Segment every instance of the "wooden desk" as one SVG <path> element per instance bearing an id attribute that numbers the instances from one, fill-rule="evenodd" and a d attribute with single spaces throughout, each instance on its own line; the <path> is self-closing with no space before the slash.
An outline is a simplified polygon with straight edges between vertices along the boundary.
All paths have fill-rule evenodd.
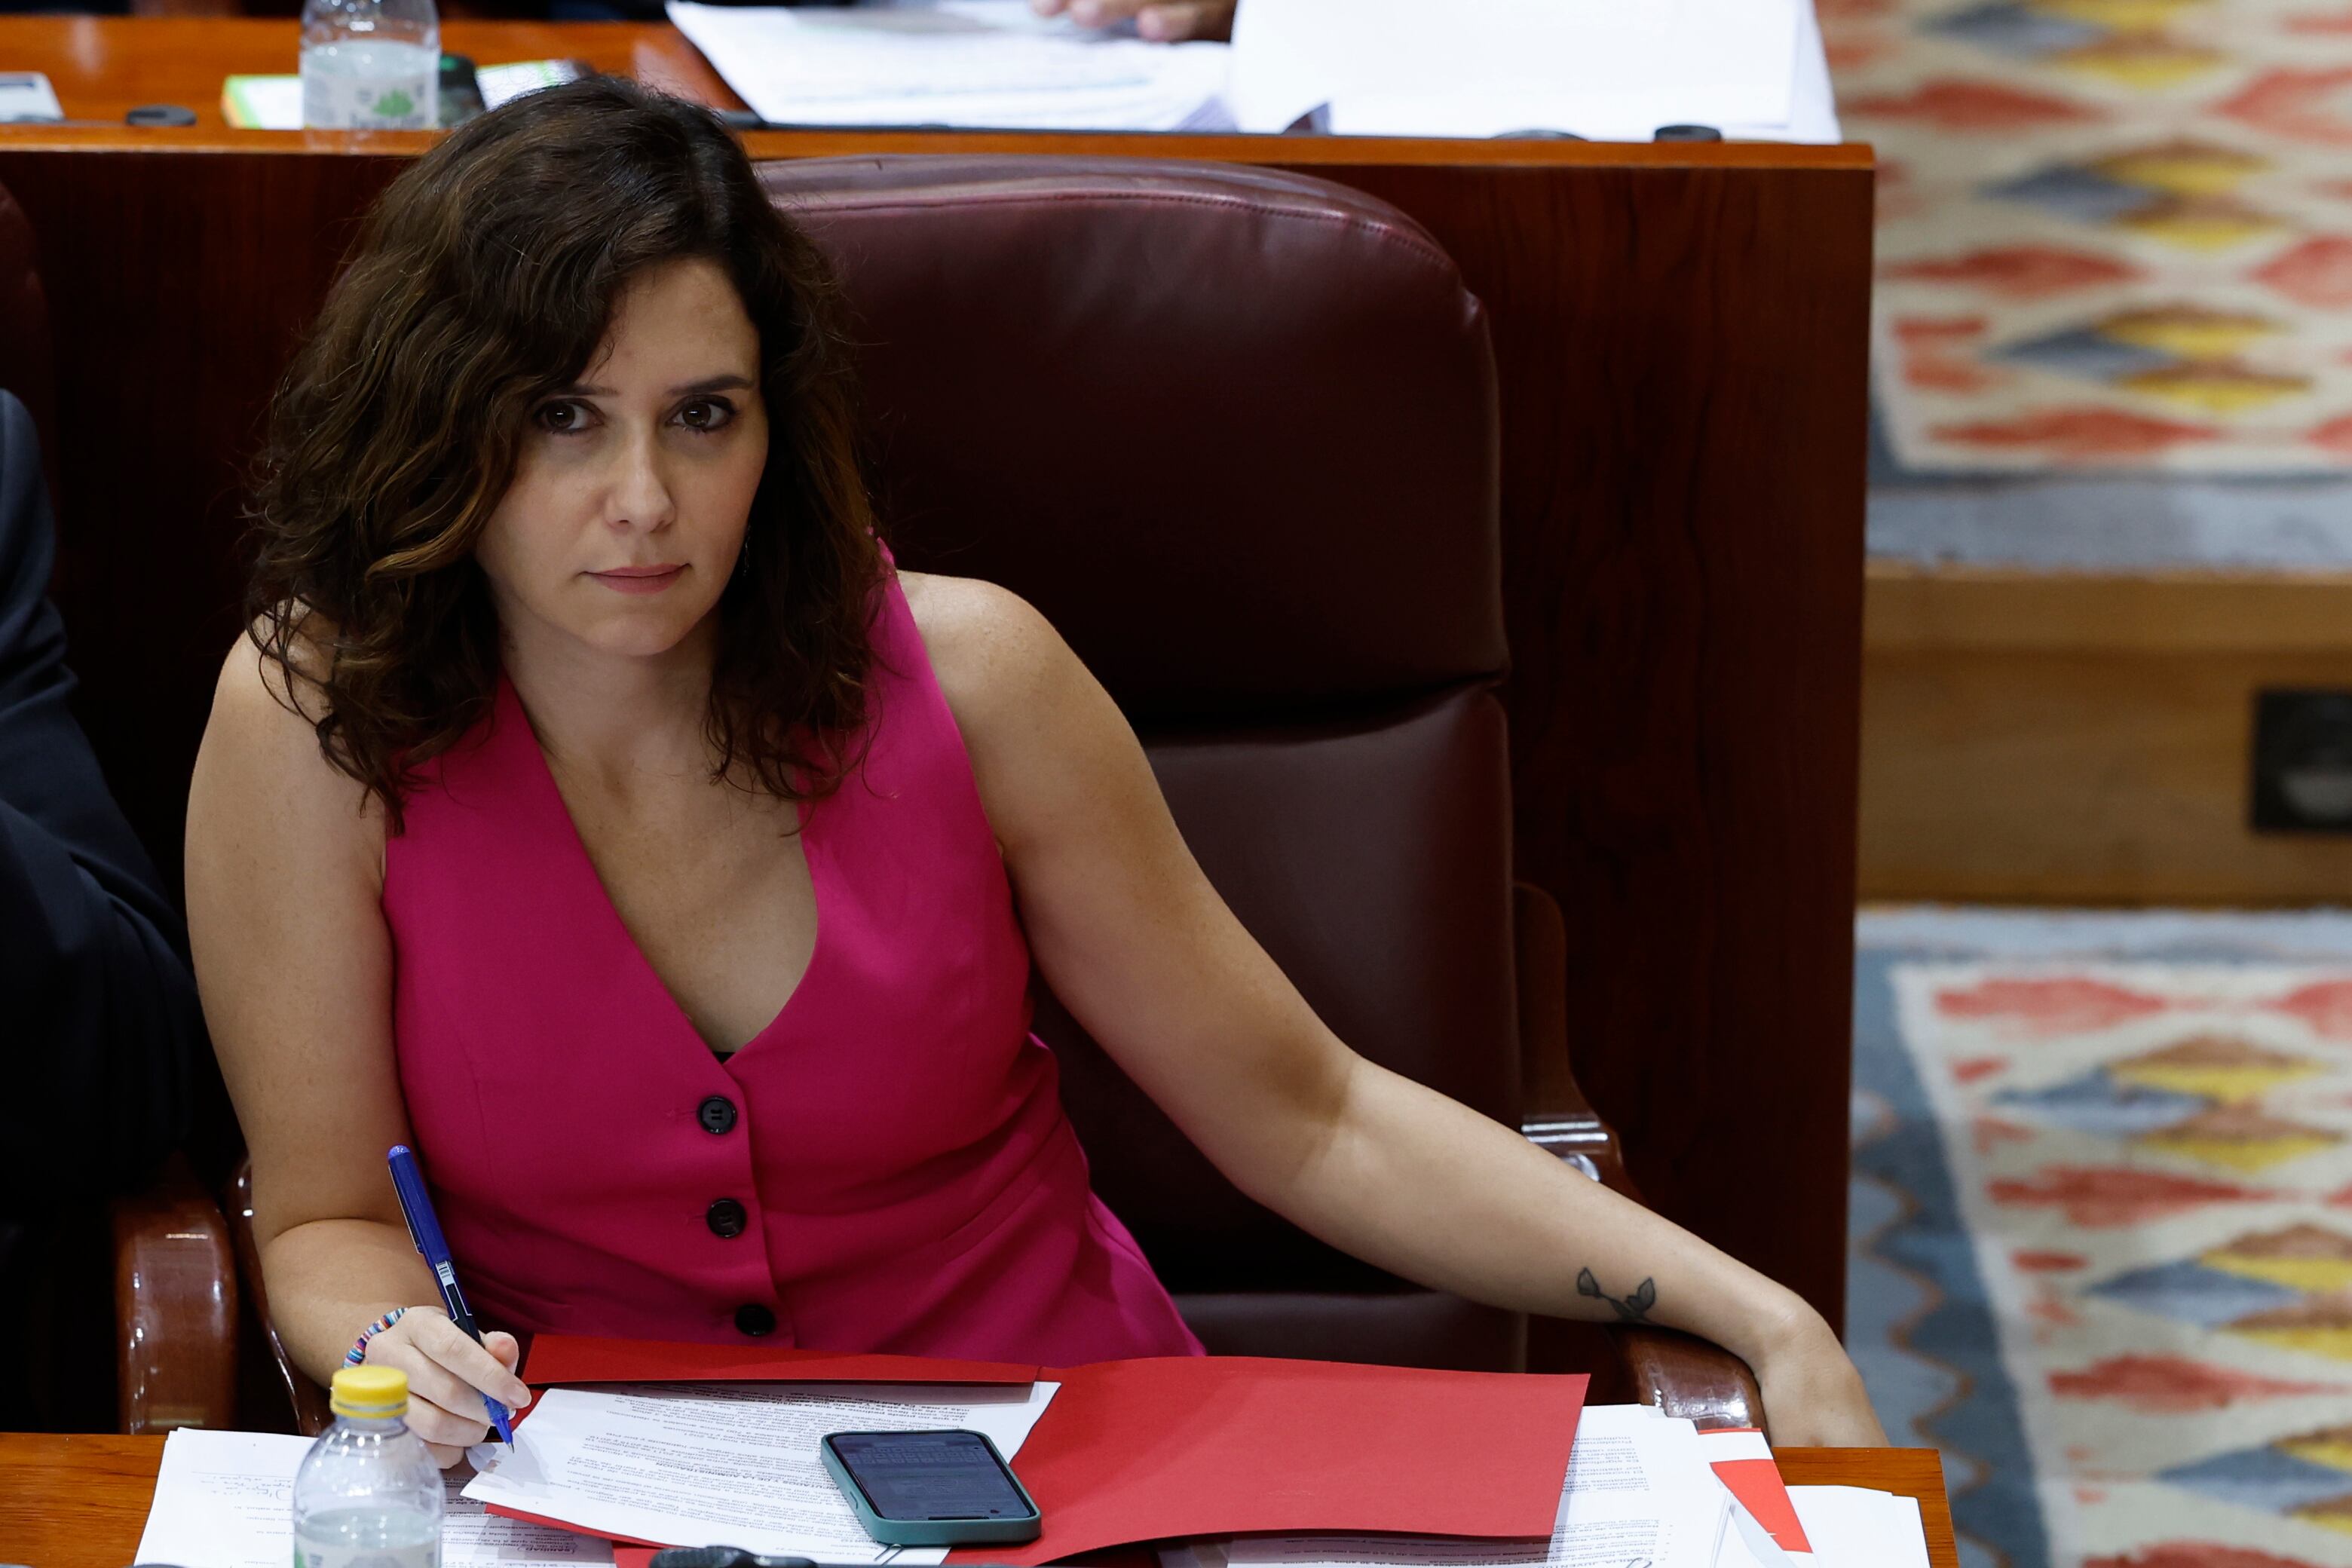
<path id="1" fill-rule="evenodd" d="M 163 1441 L 161 1437 L 0 1434 L 0 1559 L 32 1568 L 124 1568 L 132 1562 L 151 1500 Z M 1957 1568 L 1958 1563 L 1939 1457 L 1933 1449 L 1784 1449 L 1777 1458 L 1790 1485 L 1849 1485 L 1917 1497 L 1922 1506 L 1932 1568 Z"/>
<path id="2" fill-rule="evenodd" d="M 1872 184 L 1869 149 L 1174 136 L 758 133 L 748 143 L 760 159 L 895 152 L 1081 153 L 1231 161 L 1304 171 L 1370 192 L 1412 214 L 1454 256 L 1493 318 L 1502 402 L 1505 578 L 1514 672 L 1509 689 L 1521 873 L 1559 898 L 1569 923 L 1578 1073 L 1599 1110 L 1629 1135 L 1633 1172 L 1655 1206 L 1842 1316 Z M 0 127 L 0 177 L 32 217 L 58 349 L 63 602 L 91 734 L 126 808 L 170 874 L 176 869 L 185 780 L 241 587 L 232 558 L 241 479 L 289 343 L 313 313 L 362 208 L 428 138 L 226 131 L 216 110 L 224 74 L 294 68 L 292 22 L 0 17 L 0 66 L 47 71 L 68 114 L 114 118 L 133 102 L 177 101 L 201 115 L 192 129 Z M 709 66 L 667 26 L 450 23 L 444 43 L 485 63 L 567 54 L 731 106 Z M 219 610 L 187 646 L 157 651 L 151 627 L 194 595 Z"/>

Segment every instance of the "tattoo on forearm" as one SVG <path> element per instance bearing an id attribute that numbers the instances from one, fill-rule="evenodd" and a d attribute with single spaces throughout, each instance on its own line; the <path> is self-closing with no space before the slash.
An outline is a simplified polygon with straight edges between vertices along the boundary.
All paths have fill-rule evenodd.
<path id="1" fill-rule="evenodd" d="M 1590 1268 L 1580 1270 L 1577 1283 L 1579 1295 L 1604 1300 L 1613 1310 L 1622 1322 L 1647 1322 L 1649 1310 L 1655 1304 L 1657 1293 L 1654 1279 L 1646 1278 L 1630 1296 L 1621 1299 L 1609 1296 L 1603 1291 Z"/>

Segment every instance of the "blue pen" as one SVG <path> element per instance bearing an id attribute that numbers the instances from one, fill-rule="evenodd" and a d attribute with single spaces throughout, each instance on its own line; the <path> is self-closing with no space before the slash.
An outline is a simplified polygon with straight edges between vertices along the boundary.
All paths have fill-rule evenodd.
<path id="1" fill-rule="evenodd" d="M 480 1333 L 467 1308 L 454 1270 L 454 1265 L 414 1153 L 406 1145 L 394 1145 L 388 1152 L 389 1170 L 413 1242 L 436 1277 L 446 1310 L 452 1321 L 478 1345 L 482 1342 Z M 483 1397 L 491 1423 L 503 1441 L 511 1446 L 514 1437 L 509 1415 L 500 1402 L 486 1394 Z"/>

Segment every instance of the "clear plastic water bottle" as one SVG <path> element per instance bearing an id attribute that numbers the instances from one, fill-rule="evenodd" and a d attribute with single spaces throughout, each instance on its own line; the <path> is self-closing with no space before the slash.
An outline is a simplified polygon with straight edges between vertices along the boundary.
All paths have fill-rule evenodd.
<path id="1" fill-rule="evenodd" d="M 300 74 L 305 128 L 349 130 L 425 129 L 436 125 L 440 53 L 437 16 L 434 0 L 305 0 L 301 21 Z"/>
<path id="2" fill-rule="evenodd" d="M 409 1394 L 405 1374 L 394 1368 L 361 1366 L 340 1369 L 333 1377 L 331 1405 L 337 1419 L 312 1447 L 299 1468 L 293 1489 L 294 1568 L 439 1568 L 445 1500 L 441 1473 L 423 1442 L 404 1424 Z"/>

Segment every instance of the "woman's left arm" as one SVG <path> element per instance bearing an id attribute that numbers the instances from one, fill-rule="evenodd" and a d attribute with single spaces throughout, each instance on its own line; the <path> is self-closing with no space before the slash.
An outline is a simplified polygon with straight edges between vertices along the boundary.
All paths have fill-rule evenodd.
<path id="1" fill-rule="evenodd" d="M 1074 1016 L 1238 1188 L 1331 1245 L 1402 1277 L 1499 1307 L 1559 1317 L 1643 1321 L 1690 1331 L 1738 1353 L 1756 1371 L 1779 1441 L 1842 1445 L 1884 1443 L 1858 1377 L 1822 1320 L 1799 1298 L 1679 1227 L 1595 1184 L 1502 1125 L 1353 1053 L 1326 1027 L 1216 894 L 1181 841 L 1138 741 L 1113 702 L 1041 616 L 1013 595 L 975 582 L 905 577 L 939 677 L 964 736 L 1038 968 Z"/>

